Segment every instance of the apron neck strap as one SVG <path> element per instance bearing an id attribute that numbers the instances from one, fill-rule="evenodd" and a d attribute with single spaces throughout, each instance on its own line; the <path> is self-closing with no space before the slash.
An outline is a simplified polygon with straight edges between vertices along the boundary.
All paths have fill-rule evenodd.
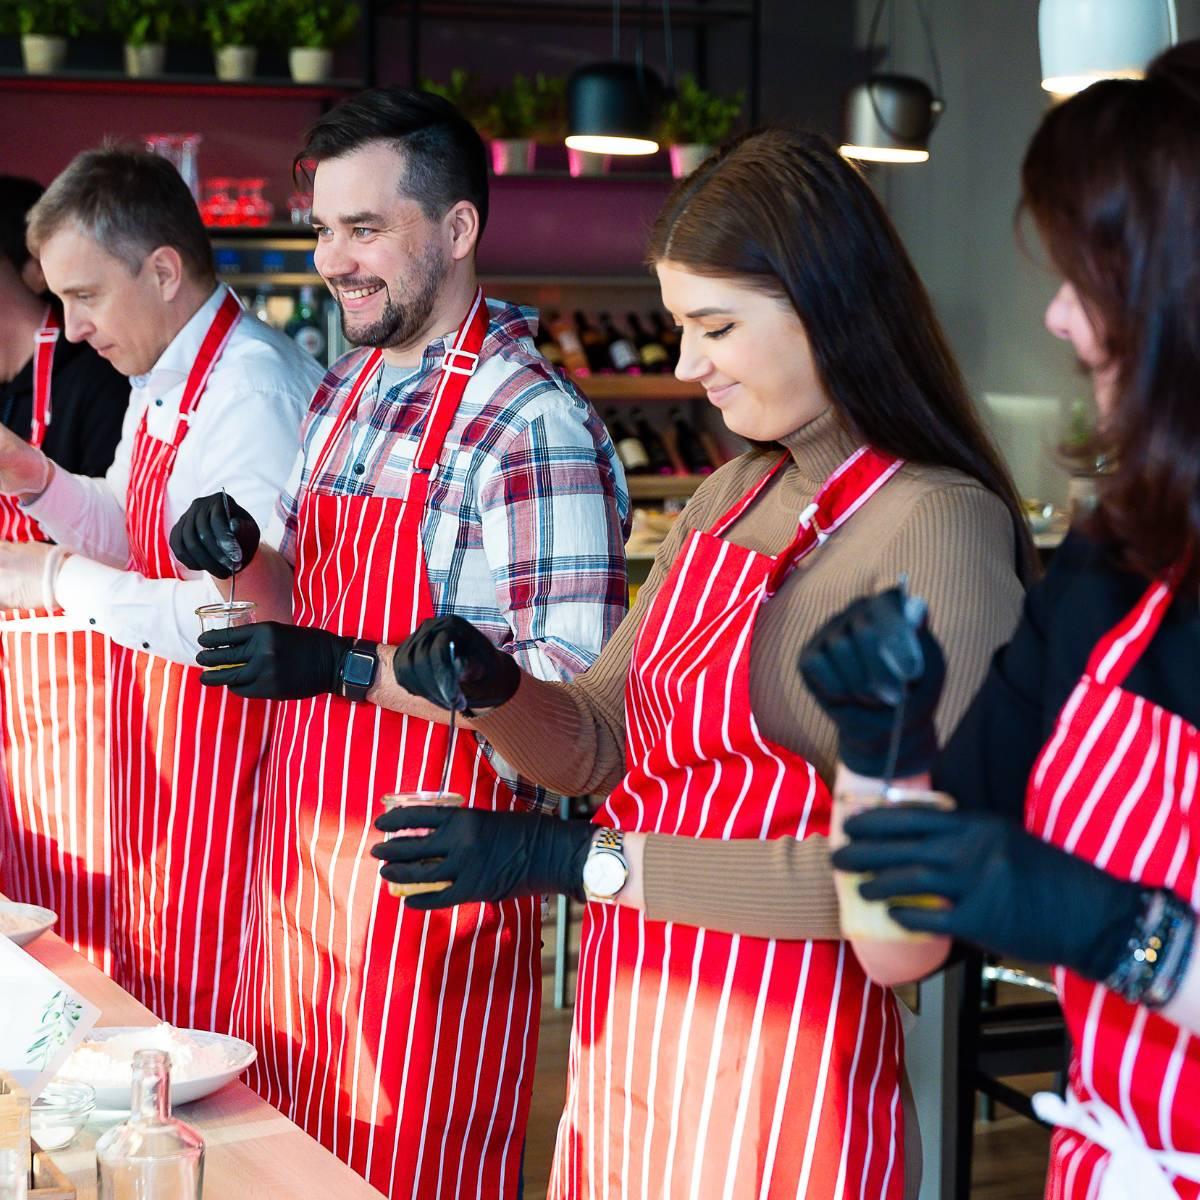
<path id="1" fill-rule="evenodd" d="M 1163 578 L 1150 585 L 1132 611 L 1096 644 L 1089 659 L 1086 674 L 1097 683 L 1117 687 L 1121 686 L 1152 640 L 1173 600 L 1184 568 L 1179 564 Z"/>
<path id="2" fill-rule="evenodd" d="M 774 465 L 713 523 L 709 530 L 710 535 L 722 538 L 728 531 L 748 510 L 787 464 L 790 455 L 785 452 Z"/>
<path id="3" fill-rule="evenodd" d="M 33 368 L 33 392 L 31 425 L 29 442 L 33 447 L 40 448 L 51 419 L 51 395 L 53 360 L 56 346 L 62 328 L 54 309 L 50 306 L 41 326 L 35 334 L 35 348 Z"/>
<path id="4" fill-rule="evenodd" d="M 205 335 L 198 353 L 189 372 L 180 406 L 174 441 L 174 446 L 178 448 L 186 435 L 191 414 L 202 395 L 212 371 L 242 315 L 243 310 L 237 297 L 231 290 L 227 289 L 216 314 Z"/>

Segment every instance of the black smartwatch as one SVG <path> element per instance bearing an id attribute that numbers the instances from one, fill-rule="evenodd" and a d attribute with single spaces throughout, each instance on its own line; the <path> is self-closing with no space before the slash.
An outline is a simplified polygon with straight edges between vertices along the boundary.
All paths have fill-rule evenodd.
<path id="1" fill-rule="evenodd" d="M 356 639 L 342 660 L 340 672 L 341 694 L 344 698 L 354 701 L 365 701 L 369 690 L 375 679 L 379 661 L 378 644 L 364 639 Z"/>

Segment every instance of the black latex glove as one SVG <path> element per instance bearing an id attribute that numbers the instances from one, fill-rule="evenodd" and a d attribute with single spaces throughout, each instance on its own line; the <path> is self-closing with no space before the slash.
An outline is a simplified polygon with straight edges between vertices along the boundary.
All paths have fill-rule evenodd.
<path id="1" fill-rule="evenodd" d="M 520 682 L 521 670 L 512 657 L 499 651 L 483 634 L 467 621 L 456 616 L 425 619 L 396 650 L 393 661 L 394 677 L 401 687 L 445 709 L 458 709 L 471 715 L 473 710 L 500 706 L 515 693 Z"/>
<path id="2" fill-rule="evenodd" d="M 891 915 L 909 930 L 948 935 L 994 954 L 1035 963 L 1061 965 L 1095 982 L 1107 979 L 1124 955 L 1141 911 L 1143 886 L 1116 877 L 1034 836 L 1013 823 L 995 815 L 894 806 L 870 810 L 847 820 L 845 830 L 851 842 L 831 856 L 835 869 L 874 875 L 859 886 L 865 900 L 931 895 L 949 901 L 948 909 L 890 905 Z"/>
<path id="3" fill-rule="evenodd" d="M 895 777 L 910 777 L 928 772 L 938 750 L 933 718 L 945 679 L 945 662 L 939 645 L 926 626 L 926 603 L 896 587 L 876 595 L 859 599 L 823 626 L 802 651 L 798 667 L 812 695 L 839 729 L 839 757 L 851 771 L 870 778 Z M 903 696 L 904 707 L 895 763 L 888 763 L 897 707 Z"/>
<path id="4" fill-rule="evenodd" d="M 272 622 L 265 622 L 233 628 L 209 631 L 197 639 L 204 650 L 197 655 L 197 664 L 206 668 L 237 664 L 220 670 L 206 669 L 200 677 L 201 684 L 227 687 L 235 694 L 249 698 L 289 700 L 340 692 L 340 672 L 346 654 L 353 645 L 353 639 L 336 635 L 320 629 Z"/>
<path id="5" fill-rule="evenodd" d="M 224 579 L 245 568 L 253 558 L 259 545 L 260 531 L 253 517 L 230 497 L 218 493 L 195 499 L 170 531 L 169 542 L 173 555 L 185 567 Z M 224 511 L 227 500 L 229 516 Z"/>
<path id="6" fill-rule="evenodd" d="M 453 880 L 449 889 L 404 898 L 404 904 L 415 909 L 444 908 L 471 902 L 496 901 L 547 893 L 562 893 L 583 901 L 583 869 L 596 829 L 588 820 L 564 820 L 527 812 L 497 812 L 467 808 L 416 806 L 394 808 L 376 819 L 375 827 L 384 832 L 414 829 L 431 829 L 426 836 L 391 838 L 372 847 L 371 853 L 385 862 L 379 874 L 391 883 L 418 883 Z"/>

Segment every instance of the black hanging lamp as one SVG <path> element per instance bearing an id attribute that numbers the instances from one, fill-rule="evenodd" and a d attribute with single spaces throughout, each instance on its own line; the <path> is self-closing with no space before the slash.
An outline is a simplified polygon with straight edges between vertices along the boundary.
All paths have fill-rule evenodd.
<path id="1" fill-rule="evenodd" d="M 839 150 L 844 157 L 867 161 L 894 163 L 920 163 L 929 159 L 929 138 L 944 109 L 941 74 L 924 0 L 915 0 L 928 45 L 934 73 L 936 90 L 919 77 L 892 73 L 874 72 L 847 92 L 844 110 L 844 138 Z M 868 48 L 874 47 L 879 22 L 886 0 L 878 0 L 868 34 Z"/>
<path id="2" fill-rule="evenodd" d="M 613 155 L 646 155 L 655 153 L 660 147 L 654 133 L 654 126 L 665 91 L 659 75 L 644 65 L 640 33 L 636 58 L 632 63 L 620 61 L 620 0 L 613 0 L 613 61 L 589 64 L 575 71 L 568 81 L 568 134 L 565 141 L 569 148 L 579 151 Z"/>

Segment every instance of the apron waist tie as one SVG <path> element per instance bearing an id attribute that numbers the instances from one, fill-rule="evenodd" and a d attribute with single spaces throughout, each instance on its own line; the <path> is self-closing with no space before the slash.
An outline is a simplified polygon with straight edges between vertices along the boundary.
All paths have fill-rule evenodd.
<path id="1" fill-rule="evenodd" d="M 1084 1102 L 1068 1087 L 1065 1101 L 1053 1092 L 1039 1092 L 1032 1097 L 1032 1105 L 1037 1116 L 1047 1123 L 1076 1132 L 1108 1152 L 1109 1160 L 1100 1166 L 1100 1187 L 1097 1200 L 1178 1200 L 1178 1193 L 1170 1181 L 1172 1174 L 1193 1182 L 1200 1182 L 1200 1154 L 1152 1149 L 1146 1144 L 1139 1130 L 1131 1128 L 1118 1113 L 1099 1100 Z"/>

